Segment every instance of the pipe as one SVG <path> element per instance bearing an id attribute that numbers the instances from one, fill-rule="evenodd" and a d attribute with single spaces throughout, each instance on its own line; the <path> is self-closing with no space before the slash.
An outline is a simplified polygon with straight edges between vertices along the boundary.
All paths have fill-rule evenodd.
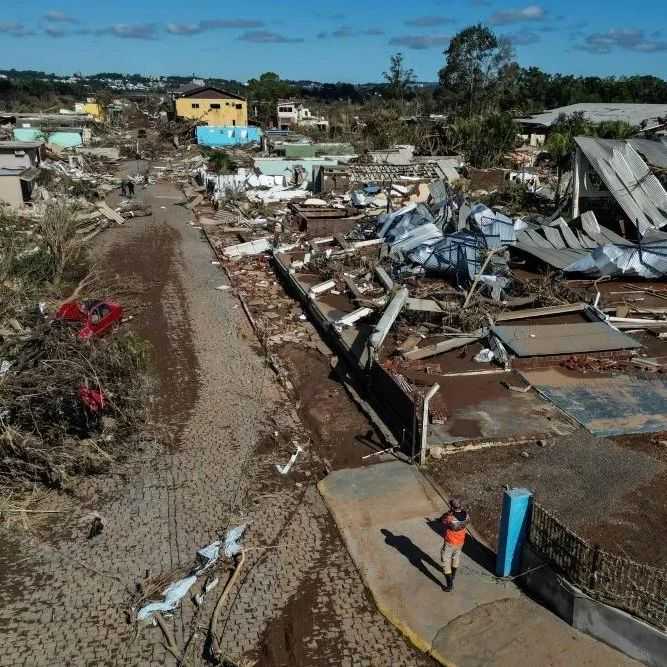
<path id="1" fill-rule="evenodd" d="M 436 383 L 430 389 L 424 397 L 423 407 L 421 441 L 420 456 L 420 465 L 425 465 L 426 460 L 428 429 L 428 411 L 430 402 L 433 397 L 440 389 L 440 385 Z"/>

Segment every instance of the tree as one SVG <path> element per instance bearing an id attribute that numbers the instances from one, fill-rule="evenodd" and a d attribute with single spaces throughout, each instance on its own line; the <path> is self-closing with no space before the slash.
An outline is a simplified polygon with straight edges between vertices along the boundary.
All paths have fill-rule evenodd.
<path id="1" fill-rule="evenodd" d="M 467 163 L 477 168 L 487 168 L 499 165 L 506 153 L 516 147 L 518 130 L 511 115 L 507 113 L 496 113 L 486 116 L 458 117 L 447 127 L 447 138 L 448 150 L 453 153 L 463 152 Z"/>
<path id="2" fill-rule="evenodd" d="M 281 80 L 280 76 L 273 72 L 265 72 L 257 79 L 251 79 L 248 83 L 248 96 L 252 104 L 257 110 L 257 115 L 263 123 L 268 124 L 274 119 L 278 100 L 282 98 L 288 98 L 294 94 L 294 89 L 288 82 Z"/>
<path id="3" fill-rule="evenodd" d="M 604 139 L 627 139 L 637 134 L 639 128 L 636 127 L 622 120 L 613 120 L 611 121 L 604 121 L 598 124 L 596 131 L 597 136 Z"/>
<path id="4" fill-rule="evenodd" d="M 416 80 L 413 69 L 407 68 L 404 64 L 404 55 L 399 52 L 391 56 L 389 71 L 382 73 L 387 85 L 386 92 L 389 97 L 403 101 L 407 93 L 409 93 Z"/>
<path id="5" fill-rule="evenodd" d="M 555 201 L 556 208 L 560 202 L 562 175 L 569 165 L 570 157 L 573 150 L 573 137 L 567 133 L 559 132 L 551 132 L 548 139 L 543 147 L 550 155 L 556 167 L 557 175 L 557 183 Z"/>
<path id="6" fill-rule="evenodd" d="M 499 73 L 513 60 L 513 50 L 508 40 L 499 38 L 487 27 L 479 24 L 464 29 L 452 38 L 446 52 L 446 66 L 439 71 L 440 91 L 443 97 L 450 100 L 458 109 L 466 108 L 469 116 L 487 109 L 487 103 L 499 79 Z"/>

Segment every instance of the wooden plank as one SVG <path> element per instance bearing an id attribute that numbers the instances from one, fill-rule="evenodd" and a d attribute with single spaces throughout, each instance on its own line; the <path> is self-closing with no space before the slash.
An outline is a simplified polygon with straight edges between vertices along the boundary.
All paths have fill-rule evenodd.
<path id="1" fill-rule="evenodd" d="M 391 291 L 394 286 L 394 282 L 384 269 L 384 268 L 380 266 L 375 266 L 375 272 L 378 278 L 384 287 L 387 291 Z"/>
<path id="2" fill-rule="evenodd" d="M 587 304 L 583 303 L 569 304 L 561 306 L 556 306 L 521 310 L 507 313 L 503 313 L 496 317 L 496 322 L 500 322 L 523 319 L 545 317 L 553 315 L 582 312 L 587 308 Z"/>
<path id="3" fill-rule="evenodd" d="M 343 279 L 348 289 L 353 296 L 354 300 L 359 300 L 364 299 L 364 295 L 360 291 L 354 282 L 351 276 L 343 275 Z"/>
<path id="4" fill-rule="evenodd" d="M 346 250 L 350 248 L 350 246 L 349 242 L 345 239 L 343 234 L 334 234 L 334 238 L 342 248 Z"/>
<path id="5" fill-rule="evenodd" d="M 119 224 L 125 224 L 125 219 L 121 215 L 112 209 L 104 202 L 98 202 L 97 205 L 98 210 L 108 219 Z"/>
<path id="6" fill-rule="evenodd" d="M 405 360 L 418 360 L 426 358 L 466 346 L 479 340 L 482 335 L 472 335 L 469 337 L 459 337 L 446 340 L 433 345 L 409 351 L 402 355 Z"/>
<path id="7" fill-rule="evenodd" d="M 444 312 L 441 306 L 436 301 L 428 299 L 421 299 L 409 297 L 406 304 L 407 308 L 412 311 L 437 313 L 439 314 Z"/>

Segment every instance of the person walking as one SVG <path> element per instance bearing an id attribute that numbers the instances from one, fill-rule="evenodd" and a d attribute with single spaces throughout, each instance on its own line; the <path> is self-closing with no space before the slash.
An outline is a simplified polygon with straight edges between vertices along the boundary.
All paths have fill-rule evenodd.
<path id="1" fill-rule="evenodd" d="M 128 179 L 127 183 L 128 193 L 129 198 L 133 198 L 134 197 L 135 189 L 134 183 L 133 181 Z"/>
<path id="2" fill-rule="evenodd" d="M 466 528 L 470 520 L 469 515 L 459 498 L 451 498 L 450 503 L 450 510 L 442 518 L 444 533 L 444 541 L 441 553 L 441 560 L 446 582 L 444 590 L 448 593 L 452 591 L 457 570 L 460 564 L 460 555 L 465 542 L 466 534 Z"/>
<path id="3" fill-rule="evenodd" d="M 121 192 L 121 196 L 123 197 L 127 197 L 127 182 L 125 178 L 124 177 L 121 181 L 121 187 L 120 185 Z"/>

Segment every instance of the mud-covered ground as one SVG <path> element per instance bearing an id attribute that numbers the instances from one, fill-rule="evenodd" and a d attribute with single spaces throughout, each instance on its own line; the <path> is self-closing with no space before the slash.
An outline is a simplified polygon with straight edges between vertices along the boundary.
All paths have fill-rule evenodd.
<path id="1" fill-rule="evenodd" d="M 662 568 L 667 566 L 667 436 L 663 434 L 604 439 L 595 437 L 582 429 L 570 435 L 527 445 L 513 445 L 454 454 L 429 462 L 429 473 L 447 493 L 460 495 L 469 506 L 475 528 L 488 543 L 495 547 L 504 485 L 528 488 L 534 492 L 536 499 L 582 537 L 608 551 Z"/>
<path id="2" fill-rule="evenodd" d="M 99 265 L 110 281 L 132 286 L 131 327 L 148 339 L 154 364 L 155 397 L 150 414 L 166 440 L 116 466 L 112 475 L 82 480 L 72 494 L 72 509 L 40 535 L 16 531 L 5 537 L 0 576 L 0 633 L 4 639 L 0 665 L 173 665 L 159 628 L 128 624 L 128 606 L 137 584 L 147 576 L 167 575 L 192 563 L 196 550 L 218 538 L 230 525 L 249 524 L 244 539 L 247 557 L 241 576 L 223 606 L 216 632 L 226 655 L 235 660 L 247 657 L 264 666 L 355 665 L 431 665 L 433 661 L 415 651 L 375 608 L 314 485 L 323 473 L 323 457 L 338 465 L 353 465 L 370 449 L 362 440 L 371 429 L 351 402 L 331 413 L 348 398 L 328 376 L 325 357 L 307 360 L 313 387 L 306 401 L 291 402 L 258 351 L 255 339 L 233 294 L 215 289 L 225 278 L 213 263 L 210 249 L 190 223 L 189 211 L 173 204 L 181 198 L 175 187 L 161 183 L 144 194 L 155 210 L 152 218 L 138 219 L 104 233 L 97 251 Z M 213 589 L 199 609 L 188 596 L 168 622 L 180 651 L 189 643 L 188 664 L 203 664 L 205 633 L 220 589 Z M 87 526 L 77 520 L 93 509 L 104 518 L 104 531 L 88 541 Z M 287 462 L 297 443 L 306 449 L 289 475 L 279 475 L 274 464 Z M 308 374 L 294 382 L 308 393 Z M 304 366 L 295 355 L 295 371 Z M 338 457 L 335 442 L 344 442 Z"/>

